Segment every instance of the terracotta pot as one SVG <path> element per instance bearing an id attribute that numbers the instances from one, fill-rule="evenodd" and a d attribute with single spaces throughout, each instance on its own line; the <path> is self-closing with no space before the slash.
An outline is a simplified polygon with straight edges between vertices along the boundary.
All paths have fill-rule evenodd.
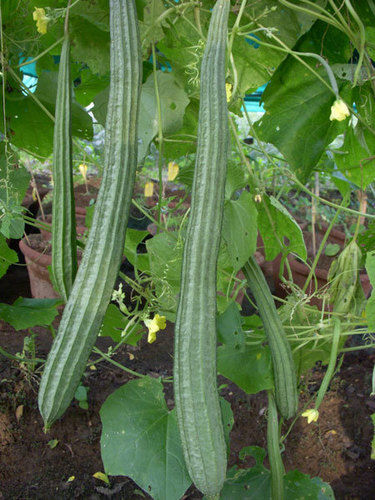
<path id="1" fill-rule="evenodd" d="M 52 256 L 30 247 L 25 237 L 19 243 L 19 247 L 25 258 L 26 263 L 29 276 L 31 293 L 33 298 L 60 298 L 59 296 L 52 286 L 48 267 L 52 265 Z M 29 238 L 32 243 L 32 238 L 39 235 L 30 235 Z M 78 266 L 81 259 L 81 255 L 78 256 Z"/>
<path id="2" fill-rule="evenodd" d="M 31 292 L 33 298 L 59 298 L 59 296 L 53 288 L 49 275 L 48 266 L 52 266 L 52 256 L 38 252 L 29 246 L 25 238 L 19 241 L 19 247 L 25 258 L 26 263 L 29 276 Z"/>
<path id="3" fill-rule="evenodd" d="M 296 259 L 292 257 L 288 257 L 293 277 L 293 281 L 302 289 L 308 277 L 310 270 L 307 266 Z M 326 269 L 315 269 L 315 275 L 317 279 L 317 285 L 319 289 L 328 285 L 328 272 Z M 366 272 L 360 273 L 360 280 L 365 295 L 367 298 L 372 288 L 371 286 L 369 278 Z M 312 278 L 307 288 L 306 293 L 309 295 L 313 294 L 315 290 L 315 280 Z M 312 297 L 310 304 L 315 305 L 321 310 L 322 306 L 322 300 L 316 297 Z"/>
<path id="4" fill-rule="evenodd" d="M 310 271 L 310 268 L 293 256 L 288 256 L 288 259 L 292 274 L 294 283 L 302 289 L 304 286 Z M 285 297 L 287 292 L 279 277 L 279 272 L 281 260 L 281 253 L 273 263 L 275 287 L 276 294 L 280 297 Z M 330 232 L 327 243 L 332 244 L 338 244 L 341 249 L 345 247 L 346 236 L 344 232 L 333 228 Z M 328 281 L 328 270 L 319 267 L 315 269 L 315 274 L 318 288 L 327 287 Z M 367 273 L 364 271 L 360 273 L 360 279 L 365 296 L 367 297 L 371 290 L 371 285 Z M 328 227 L 325 223 L 316 226 L 319 240 L 321 241 Z M 311 296 L 316 290 L 314 277 L 308 285 L 306 293 Z M 322 300 L 314 296 L 309 303 L 316 306 L 321 309 L 323 304 Z M 284 278 L 288 277 L 287 271 L 284 266 Z"/>
<path id="5" fill-rule="evenodd" d="M 76 229 L 77 235 L 83 235 L 87 229 L 84 224 L 85 224 L 85 220 L 82 216 L 78 215 L 76 215 L 76 222 L 77 226 Z M 41 234 L 44 241 L 47 241 L 51 240 L 52 235 L 51 231 L 41 228 L 39 228 Z M 47 214 L 44 221 L 41 217 L 36 218 L 38 219 L 37 220 L 50 227 L 51 227 L 52 218 L 52 214 Z"/>

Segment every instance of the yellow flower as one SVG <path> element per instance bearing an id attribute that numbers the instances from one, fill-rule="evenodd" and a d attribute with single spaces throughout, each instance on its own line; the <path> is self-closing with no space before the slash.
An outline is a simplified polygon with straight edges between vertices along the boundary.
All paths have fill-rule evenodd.
<path id="1" fill-rule="evenodd" d="M 144 196 L 147 197 L 152 197 L 153 195 L 153 182 L 148 182 L 145 184 L 144 191 Z"/>
<path id="2" fill-rule="evenodd" d="M 179 172 L 179 167 L 177 163 L 173 161 L 168 163 L 168 181 L 174 181 L 177 176 Z"/>
<path id="3" fill-rule="evenodd" d="M 226 89 L 226 94 L 227 102 L 230 102 L 232 95 L 232 85 L 230 83 L 226 83 L 225 87 Z"/>
<path id="4" fill-rule="evenodd" d="M 302 413 L 302 416 L 307 418 L 308 425 L 309 424 L 312 422 L 316 422 L 317 421 L 319 417 L 319 413 L 318 410 L 314 409 L 309 409 Z"/>
<path id="5" fill-rule="evenodd" d="M 42 34 L 46 34 L 47 32 L 47 27 L 49 20 L 49 18 L 47 17 L 44 9 L 35 7 L 35 9 L 33 13 L 33 20 L 36 21 L 37 29 L 38 32 Z"/>
<path id="6" fill-rule="evenodd" d="M 331 122 L 332 120 L 343 121 L 346 117 L 350 116 L 350 112 L 347 106 L 343 100 L 341 99 L 337 99 L 333 104 L 331 108 L 331 113 L 330 118 Z"/>
<path id="7" fill-rule="evenodd" d="M 159 314 L 155 314 L 154 318 L 152 319 L 147 319 L 143 321 L 148 329 L 148 343 L 153 343 L 156 339 L 156 333 L 160 330 L 162 330 L 166 328 L 166 317 L 164 316 L 160 316 Z"/>
<path id="8" fill-rule="evenodd" d="M 79 170 L 81 174 L 85 181 L 87 180 L 87 169 L 88 169 L 87 165 L 83 163 L 79 165 Z"/>

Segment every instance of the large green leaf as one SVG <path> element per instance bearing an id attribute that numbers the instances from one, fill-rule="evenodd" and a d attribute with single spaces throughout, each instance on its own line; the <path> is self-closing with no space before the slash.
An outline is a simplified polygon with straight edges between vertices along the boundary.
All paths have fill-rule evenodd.
<path id="1" fill-rule="evenodd" d="M 51 112 L 54 116 L 55 105 L 57 93 L 57 89 L 58 71 L 43 71 L 38 78 L 38 84 L 35 93 L 35 95 Z M 72 128 L 72 135 L 88 140 L 91 140 L 93 136 L 93 128 L 92 119 L 82 106 L 78 104 L 73 97 L 71 110 Z"/>
<path id="2" fill-rule="evenodd" d="M 150 270 L 155 286 L 156 296 L 157 294 L 160 310 L 160 314 L 164 314 L 170 321 L 174 321 L 175 317 L 180 289 L 183 242 L 181 238 L 177 239 L 175 234 L 171 234 L 167 232 L 162 232 L 146 242 L 147 249 L 150 261 Z"/>
<path id="3" fill-rule="evenodd" d="M 6 100 L 6 114 L 8 118 L 8 125 L 10 132 L 10 139 L 13 144 L 21 149 L 25 149 L 34 154 L 44 157 L 48 156 L 52 153 L 53 145 L 53 121 L 37 103 L 29 96 L 25 96 L 19 87 L 14 85 Z M 34 94 L 48 112 L 53 116 L 54 114 L 57 89 L 57 71 L 50 72 L 44 71 L 39 75 L 37 88 Z M 77 102 L 73 101 L 72 106 L 72 134 L 85 139 L 91 139 L 93 133 L 92 120 L 90 116 Z M 1 120 L 0 125 L 0 131 L 3 132 L 3 123 Z M 2 114 L 2 104 L 0 101 L 0 110 Z"/>
<path id="4" fill-rule="evenodd" d="M 34 327 L 35 326 L 47 326 L 51 325 L 58 313 L 57 308 L 63 302 L 59 299 L 35 299 L 19 297 L 12 305 L 4 304 L 0 304 L 0 318 L 12 325 L 17 330 L 22 330 Z"/>
<path id="5" fill-rule="evenodd" d="M 276 198 L 264 196 L 263 203 L 259 205 L 258 212 L 258 226 L 264 243 L 266 259 L 273 260 L 282 250 L 281 242 L 287 247 L 288 252 L 292 252 L 298 255 L 301 259 L 306 260 L 307 255 L 306 248 L 301 229 L 293 218 L 280 202 Z"/>
<path id="6" fill-rule="evenodd" d="M 306 67 L 293 57 L 289 57 L 280 65 L 263 95 L 264 105 L 266 113 L 255 125 L 261 139 L 275 145 L 282 153 L 300 179 L 305 182 L 309 177 L 325 149 L 343 127 L 348 120 L 341 125 L 336 121 L 330 121 L 330 110 L 335 98 L 334 94 Z M 324 55 L 331 64 L 338 62 L 347 63 L 347 40 L 342 43 L 337 43 L 342 37 L 336 30 L 325 27 L 325 32 L 321 23 L 317 23 L 297 46 L 297 50 L 302 51 L 320 53 L 324 46 Z M 315 59 L 304 57 L 304 61 L 329 84 L 326 72 L 322 67 L 318 67 Z M 328 42 L 322 44 L 322 36 L 325 41 L 332 39 L 333 34 L 338 37 L 336 41 L 332 40 L 333 49 L 326 49 Z"/>
<path id="7" fill-rule="evenodd" d="M 256 394 L 262 390 L 271 389 L 274 387 L 273 381 L 271 360 L 269 348 L 261 346 L 257 347 L 246 346 L 242 349 L 237 349 L 229 345 L 218 346 L 217 355 L 217 368 L 219 373 L 235 383 L 239 387 L 249 394 Z"/>
<path id="8" fill-rule="evenodd" d="M 374 155 L 375 149 L 375 136 L 359 123 L 355 127 L 349 126 L 346 131 L 344 143 L 340 149 L 335 151 L 335 161 L 340 171 L 352 182 L 364 189 L 375 180 L 375 159 Z"/>
<path id="9" fill-rule="evenodd" d="M 185 109 L 190 102 L 185 92 L 180 86 L 172 73 L 165 73 L 161 71 L 157 71 L 157 76 L 159 95 L 161 107 L 163 133 L 167 135 L 175 134 L 182 128 L 184 119 Z M 155 93 L 154 77 L 152 73 L 143 85 L 142 89 L 140 105 L 140 112 L 138 128 L 138 137 L 140 142 L 138 150 L 138 157 L 141 161 L 148 151 L 149 144 L 158 132 L 158 108 Z M 106 116 L 109 92 L 107 88 L 98 95 L 94 100 L 95 106 L 93 111 L 95 116 L 99 123 L 105 125 Z"/>
<path id="10" fill-rule="evenodd" d="M 70 24 L 70 30 L 72 38 L 72 43 L 71 54 L 75 61 L 82 62 L 88 65 L 91 71 L 95 74 L 103 75 L 109 72 L 109 67 L 110 39 L 109 32 L 102 29 L 85 19 L 81 16 L 71 17 Z M 99 21 L 100 23 L 104 22 L 102 16 Z"/>
<path id="11" fill-rule="evenodd" d="M 225 203 L 222 231 L 222 238 L 225 249 L 228 254 L 234 271 L 238 271 L 256 250 L 257 234 L 257 211 L 251 196 L 249 192 L 243 191 L 238 200 L 230 200 Z"/>
<path id="12" fill-rule="evenodd" d="M 269 470 L 264 467 L 263 462 L 266 453 L 263 449 L 255 446 L 250 446 L 245 449 L 247 454 L 253 456 L 256 460 L 255 466 L 249 469 L 240 469 L 236 466 L 231 468 L 228 472 L 226 480 L 220 496 L 220 500 L 230 500 L 234 499 L 249 500 L 271 500 L 271 474 Z M 299 471 L 295 470 L 285 474 L 284 479 L 285 498 L 288 500 L 334 500 L 334 494 L 330 485 L 324 482 L 318 477 L 311 478 Z"/>
<path id="13" fill-rule="evenodd" d="M 185 491 L 191 483 L 184 461 L 175 411 L 169 411 L 165 402 L 163 392 L 163 386 L 159 380 L 147 377 L 142 379 L 131 381 L 119 388 L 107 398 L 100 411 L 103 426 L 101 441 L 101 451 L 105 472 L 109 475 L 123 475 L 131 477 L 136 483 L 156 500 L 175 500 L 181 498 Z"/>
<path id="14" fill-rule="evenodd" d="M 269 30 L 277 33 L 277 37 L 287 46 L 292 48 L 300 36 L 308 30 L 316 18 L 313 16 L 302 13 L 280 6 L 277 0 L 267 0 L 260 2 L 254 2 L 248 13 L 254 19 L 259 18 L 264 30 L 257 30 L 255 36 L 250 33 L 246 41 L 241 37 L 236 37 L 233 47 L 233 55 L 237 73 L 239 95 L 244 96 L 247 91 L 255 89 L 268 82 L 276 69 L 286 56 L 285 52 L 262 45 L 261 41 L 269 44 L 273 42 Z M 247 16 L 242 22 L 249 22 Z M 322 5 L 325 0 L 317 2 Z"/>
<path id="15" fill-rule="evenodd" d="M 150 267 L 149 261 L 149 257 L 148 253 L 142 254 L 137 253 L 138 246 L 143 240 L 151 234 L 147 231 L 142 231 L 135 229 L 127 228 L 126 235 L 124 253 L 126 257 L 131 264 L 138 269 L 142 271 L 149 271 Z"/>
<path id="16" fill-rule="evenodd" d="M 18 256 L 16 252 L 8 247 L 5 237 L 0 233 L 0 279 L 5 274 L 7 270 L 10 265 L 18 262 Z"/>
<path id="17" fill-rule="evenodd" d="M 241 316 L 239 311 L 238 304 L 234 302 L 230 302 L 228 306 L 224 312 L 218 316 L 217 323 L 218 341 L 224 344 L 230 345 L 237 349 L 241 349 L 244 345 L 245 340 L 244 333 L 242 329 L 243 318 Z"/>

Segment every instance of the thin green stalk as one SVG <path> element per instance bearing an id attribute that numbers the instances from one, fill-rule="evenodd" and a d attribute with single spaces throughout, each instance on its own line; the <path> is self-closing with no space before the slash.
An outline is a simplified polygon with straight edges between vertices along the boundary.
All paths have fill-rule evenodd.
<path id="1" fill-rule="evenodd" d="M 26 66 L 35 62 L 41 58 L 45 55 L 49 53 L 52 49 L 58 45 L 64 40 L 64 36 L 60 38 L 50 46 L 35 57 L 32 59 L 24 62 L 16 66 L 17 69 L 22 67 Z"/>
<path id="2" fill-rule="evenodd" d="M 315 404 L 315 409 L 317 410 L 322 402 L 324 397 L 326 393 L 330 382 L 334 373 L 335 368 L 337 360 L 339 341 L 340 341 L 341 327 L 341 323 L 339 319 L 333 317 L 333 325 L 334 329 L 333 334 L 332 345 L 328 367 L 318 392 L 317 397 Z"/>
<path id="3" fill-rule="evenodd" d="M 333 26 L 342 31 L 344 31 L 342 27 L 331 14 L 324 9 L 324 8 L 317 4 L 313 4 L 312 2 L 303 2 L 308 4 L 317 9 L 324 14 L 320 14 L 316 12 L 299 5 L 294 4 L 286 0 L 279 0 L 281 4 L 286 6 L 293 10 L 294 10 L 316 17 L 321 20 Z"/>
<path id="4" fill-rule="evenodd" d="M 118 368 L 132 375 L 140 378 L 144 378 L 148 376 L 147 375 L 141 374 L 128 368 L 112 359 L 112 358 L 103 352 L 98 348 L 95 345 L 92 351 L 99 355 L 105 360 L 112 364 Z"/>
<path id="5" fill-rule="evenodd" d="M 365 52 L 365 48 L 366 38 L 365 28 L 360 18 L 355 10 L 351 4 L 350 0 L 344 0 L 347 8 L 359 27 L 360 37 L 359 47 L 357 47 L 359 56 L 356 69 L 354 74 L 353 83 L 353 87 L 355 87 L 360 73 L 363 62 Z"/>
<path id="6" fill-rule="evenodd" d="M 342 209 L 338 209 L 335 214 L 330 223 L 325 233 L 318 250 L 314 258 L 314 260 L 311 266 L 310 271 L 302 290 L 304 292 L 306 292 L 308 286 L 313 276 L 319 260 L 329 236 L 332 229 Z M 342 202 L 342 204 L 346 203 L 348 197 L 345 197 Z"/>
<path id="7" fill-rule="evenodd" d="M 157 104 L 158 122 L 158 176 L 159 184 L 158 207 L 158 214 L 157 218 L 159 225 L 161 221 L 161 213 L 163 193 L 163 181 L 162 177 L 163 165 L 163 135 L 162 116 L 161 105 L 158 82 L 157 75 L 156 59 L 156 55 L 155 44 L 152 44 L 153 71 L 155 94 Z"/>
<path id="8" fill-rule="evenodd" d="M 267 445 L 268 455 L 271 473 L 271 500 L 284 500 L 284 480 L 285 470 L 281 456 L 280 445 L 279 425 L 278 420 L 278 414 L 275 399 L 271 390 L 267 392 L 268 398 L 267 432 Z"/>
<path id="9" fill-rule="evenodd" d="M 12 354 L 8 352 L 1 347 L 0 348 L 0 354 L 1 354 L 9 359 L 20 362 L 21 363 L 26 363 L 35 365 L 35 363 L 44 363 L 45 361 L 44 359 L 36 358 L 31 359 L 25 358 L 15 355 Z"/>
<path id="10" fill-rule="evenodd" d="M 348 348 L 344 348 L 340 350 L 340 353 L 350 352 L 355 351 L 364 350 L 372 348 L 375 348 L 375 343 L 371 343 L 366 345 L 353 347 Z"/>

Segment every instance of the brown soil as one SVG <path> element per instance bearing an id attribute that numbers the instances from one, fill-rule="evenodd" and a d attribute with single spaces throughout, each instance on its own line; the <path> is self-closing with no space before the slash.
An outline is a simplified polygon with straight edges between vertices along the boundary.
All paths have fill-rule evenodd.
<path id="1" fill-rule="evenodd" d="M 94 186 L 90 182 L 88 185 L 88 191 L 85 184 L 76 185 L 74 188 L 74 194 L 76 206 L 85 208 L 91 205 L 96 199 L 99 191 L 98 187 Z"/>
<path id="2" fill-rule="evenodd" d="M 44 435 L 37 405 L 38 375 L 27 372 L 14 361 L 0 356 L 0 498 L 13 499 L 68 499 L 72 498 L 91 499 L 112 498 L 129 500 L 142 498 L 137 492 L 138 486 L 126 477 L 110 478 L 111 483 L 109 487 L 93 477 L 94 472 L 104 471 L 100 456 L 100 437 L 101 427 L 99 410 L 106 397 L 129 380 L 129 375 L 105 362 L 98 365 L 96 371 L 87 370 L 84 384 L 89 387 L 89 410 L 84 411 L 74 401 L 63 419 L 56 423 L 48 435 Z M 370 458 L 373 429 L 370 415 L 375 412 L 375 400 L 369 397 L 371 390 L 371 376 L 375 355 L 367 350 L 346 356 L 339 375 L 335 378 L 321 407 L 319 422 L 308 425 L 305 419 L 299 419 L 286 440 L 284 458 L 287 470 L 298 469 L 313 476 L 318 475 L 332 485 L 337 499 L 371 499 L 375 497 L 375 463 Z M 228 383 L 221 393 L 231 404 L 235 420 L 231 436 L 231 450 L 229 465 L 251 466 L 251 461 L 240 463 L 237 454 L 244 446 L 253 445 L 266 446 L 266 397 L 264 392 L 251 397 L 220 376 L 219 384 Z M 172 375 L 173 330 L 169 327 L 152 346 L 142 341 L 140 348 L 123 347 L 115 359 L 132 369 L 156 377 Z M 7 324 L 0 322 L 0 345 L 12 353 L 21 352 L 24 337 L 29 332 L 17 332 Z M 0 285 L 7 287 L 7 298 L 10 303 L 19 295 L 28 296 L 27 282 L 16 281 L 13 266 L 6 280 L 1 280 Z M 301 407 L 318 388 L 325 371 L 318 367 L 305 377 L 301 395 Z M 37 328 L 37 355 L 42 358 L 47 355 L 51 342 L 50 334 L 46 329 Z M 185 498 L 190 500 L 202 498 L 192 487 Z M 166 395 L 169 405 L 173 404 L 173 396 L 169 386 Z M 98 344 L 104 350 L 109 344 L 107 339 L 99 339 Z M 59 444 L 52 450 L 47 443 L 55 438 Z M 17 420 L 16 412 L 23 405 L 23 415 Z M 73 482 L 67 482 L 70 476 L 76 476 Z M 130 361 L 129 352 L 135 356 Z"/>

